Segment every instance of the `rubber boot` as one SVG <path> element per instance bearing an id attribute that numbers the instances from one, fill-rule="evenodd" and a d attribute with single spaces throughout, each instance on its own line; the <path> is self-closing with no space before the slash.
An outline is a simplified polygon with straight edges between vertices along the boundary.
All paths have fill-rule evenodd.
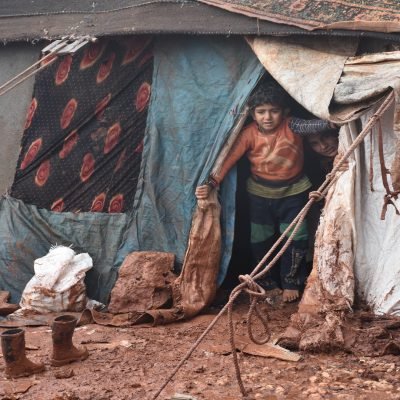
<path id="1" fill-rule="evenodd" d="M 5 376 L 8 378 L 15 378 L 29 376 L 41 372 L 45 370 L 44 364 L 36 364 L 26 358 L 25 349 L 25 331 L 21 329 L 12 329 L 4 331 L 1 335 L 1 343 L 2 351 L 6 366 L 5 371 Z"/>
<path id="2" fill-rule="evenodd" d="M 53 319 L 52 329 L 53 351 L 51 361 L 51 365 L 56 366 L 61 366 L 72 362 L 85 360 L 89 354 L 86 348 L 79 349 L 74 346 L 72 342 L 72 337 L 78 320 L 73 315 L 63 315 Z"/>

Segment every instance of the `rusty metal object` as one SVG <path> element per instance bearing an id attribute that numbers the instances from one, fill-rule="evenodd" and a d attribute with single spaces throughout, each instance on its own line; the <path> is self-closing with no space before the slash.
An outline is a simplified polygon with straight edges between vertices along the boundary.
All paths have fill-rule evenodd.
<path id="1" fill-rule="evenodd" d="M 45 370 L 44 364 L 36 364 L 26 358 L 25 349 L 25 332 L 21 329 L 12 329 L 4 331 L 1 335 L 1 343 L 2 351 L 6 366 L 5 371 L 5 376 L 8 378 L 16 378 L 29 376 L 41 372 Z"/>
<path id="2" fill-rule="evenodd" d="M 80 349 L 77 348 L 73 345 L 72 338 L 77 322 L 76 316 L 68 315 L 62 315 L 54 319 L 52 326 L 53 352 L 51 359 L 51 365 L 56 366 L 61 366 L 76 361 L 83 361 L 89 356 L 88 350 L 84 347 Z"/>

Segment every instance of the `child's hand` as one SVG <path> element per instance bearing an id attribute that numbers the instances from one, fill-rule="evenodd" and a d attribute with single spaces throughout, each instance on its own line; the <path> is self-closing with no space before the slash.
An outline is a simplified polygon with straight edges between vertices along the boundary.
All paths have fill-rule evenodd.
<path id="1" fill-rule="evenodd" d="M 198 186 L 196 189 L 195 194 L 197 198 L 197 199 L 201 200 L 202 199 L 207 199 L 210 193 L 211 189 L 209 185 L 201 185 L 203 186 Z"/>

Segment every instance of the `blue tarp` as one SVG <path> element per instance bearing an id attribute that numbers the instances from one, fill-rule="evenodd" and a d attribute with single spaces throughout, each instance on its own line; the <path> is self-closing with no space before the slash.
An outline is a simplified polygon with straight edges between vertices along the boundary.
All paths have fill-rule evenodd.
<path id="1" fill-rule="evenodd" d="M 243 38 L 183 37 L 161 37 L 155 41 L 152 95 L 147 124 L 140 176 L 133 211 L 128 214 L 74 213 L 53 213 L 5 196 L 0 201 L 0 289 L 11 291 L 13 302 L 18 301 L 24 287 L 33 274 L 33 261 L 47 253 L 52 244 L 72 245 L 77 252 L 88 252 L 94 260 L 94 268 L 88 273 L 86 281 L 90 297 L 106 302 L 117 275 L 117 271 L 127 253 L 137 250 L 151 250 L 175 253 L 178 263 L 182 263 L 185 254 L 193 213 L 196 203 L 194 193 L 196 186 L 204 182 L 210 172 L 219 152 L 248 96 L 263 72 L 263 68 Z M 225 179 L 221 192 L 223 248 L 223 257 L 218 281 L 222 283 L 229 262 L 233 241 L 236 179 L 234 170 Z"/>
<path id="2" fill-rule="evenodd" d="M 89 297 L 106 302 L 116 278 L 116 271 L 111 268 L 123 235 L 127 227 L 128 218 L 126 214 L 80 213 L 67 212 L 63 213 L 52 212 L 45 209 L 39 209 L 35 206 L 25 204 L 21 201 L 10 197 L 2 197 L 0 201 L 0 288 L 11 292 L 11 302 L 18 302 L 21 294 L 26 284 L 34 274 L 33 269 L 34 260 L 47 254 L 51 246 L 57 245 L 72 246 L 73 250 L 78 253 L 87 252 L 93 258 L 94 266 L 88 273 L 85 280 Z"/>
<path id="3" fill-rule="evenodd" d="M 152 97 L 148 117 L 141 173 L 137 190 L 132 224 L 117 260 L 118 265 L 127 253 L 134 250 L 155 250 L 175 253 L 178 263 L 182 263 L 185 254 L 192 216 L 196 203 L 194 189 L 207 178 L 220 151 L 241 109 L 264 69 L 243 38 L 176 37 L 172 38 L 161 38 L 155 42 L 155 50 Z M 232 171 L 225 181 L 221 190 L 223 255 L 219 278 L 220 284 L 225 276 L 231 253 L 234 231 L 236 172 Z"/>

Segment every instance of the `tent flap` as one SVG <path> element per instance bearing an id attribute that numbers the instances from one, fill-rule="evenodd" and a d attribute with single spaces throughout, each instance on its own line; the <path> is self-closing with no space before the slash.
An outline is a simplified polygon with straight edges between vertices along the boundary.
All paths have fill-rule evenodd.
<path id="1" fill-rule="evenodd" d="M 279 84 L 300 104 L 317 117 L 327 120 L 331 118 L 329 107 L 337 83 L 341 76 L 346 60 L 356 52 L 358 41 L 354 39 L 331 38 L 322 41 L 317 38 L 283 38 L 263 37 L 249 40 L 250 45 L 260 61 Z"/>
<path id="2" fill-rule="evenodd" d="M 117 262 L 121 262 L 127 253 L 138 250 L 164 251 L 174 253 L 179 265 L 183 262 L 196 201 L 194 193 L 197 186 L 206 180 L 223 145 L 248 96 L 264 70 L 243 38 L 223 38 L 177 37 L 173 40 L 161 37 L 155 42 L 153 86 L 144 144 L 142 166 L 135 203 L 135 214 L 124 244 L 120 251 Z M 225 180 L 220 193 L 222 208 L 222 263 L 219 282 L 224 278 L 229 260 L 233 241 L 236 179 L 234 170 Z"/>

